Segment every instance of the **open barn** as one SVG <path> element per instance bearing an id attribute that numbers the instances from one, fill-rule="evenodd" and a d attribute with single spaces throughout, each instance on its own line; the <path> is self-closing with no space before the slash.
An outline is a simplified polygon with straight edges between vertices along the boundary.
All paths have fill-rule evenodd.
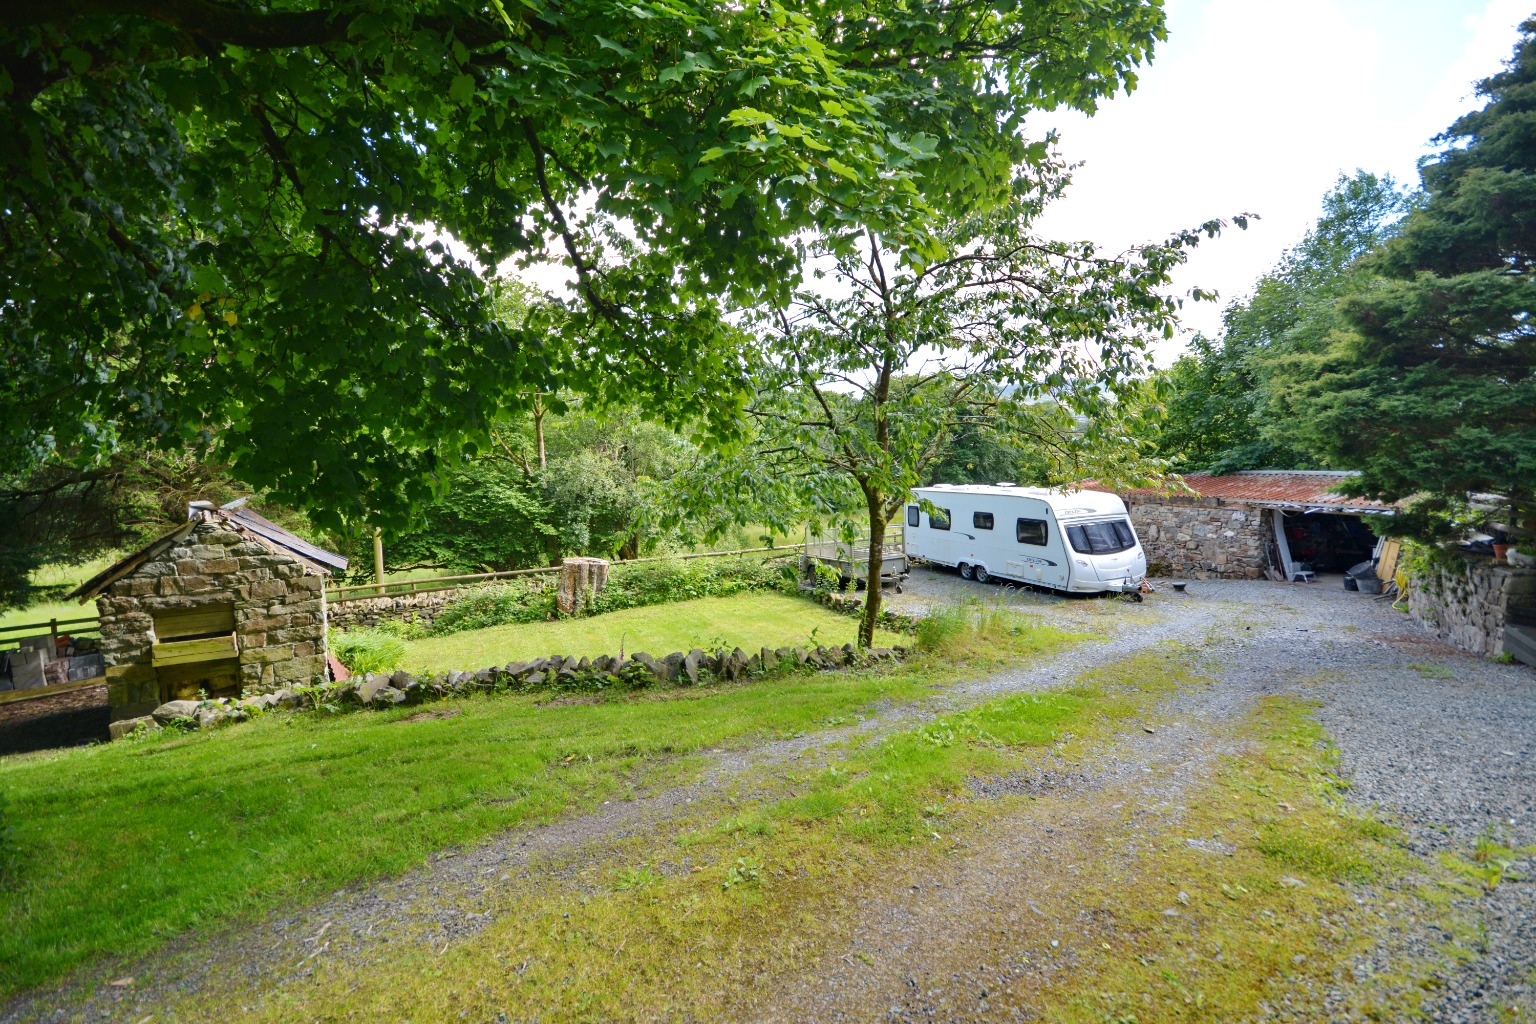
<path id="1" fill-rule="evenodd" d="M 1224 475 L 1192 473 L 1183 477 L 1188 493 L 1169 488 L 1131 490 L 1122 494 L 1147 556 L 1151 574 L 1206 579 L 1296 578 L 1298 572 L 1345 573 L 1350 567 L 1371 560 L 1378 539 L 1371 521 L 1394 514 L 1395 504 L 1347 496 L 1349 472 L 1260 470 Z"/>

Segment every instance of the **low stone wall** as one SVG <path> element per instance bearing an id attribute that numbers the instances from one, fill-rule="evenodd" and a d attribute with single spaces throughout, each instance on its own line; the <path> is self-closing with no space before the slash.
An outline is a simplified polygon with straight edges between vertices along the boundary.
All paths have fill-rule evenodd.
<path id="1" fill-rule="evenodd" d="M 847 594 L 841 594 L 824 590 L 813 591 L 813 599 L 818 603 L 840 614 L 862 619 L 865 605 L 863 597 Z M 877 618 L 877 626 L 893 632 L 912 634 L 916 633 L 920 619 L 915 616 L 894 612 L 882 606 Z"/>
<path id="2" fill-rule="evenodd" d="M 415 622 L 427 627 L 451 603 L 465 593 L 466 589 L 454 589 L 421 594 L 402 594 L 350 600 L 328 604 L 327 615 L 330 629 L 356 629 L 370 627 L 385 621 Z"/>
<path id="3" fill-rule="evenodd" d="M 1148 575 L 1200 579 L 1256 579 L 1264 577 L 1264 549 L 1273 529 L 1264 510 L 1230 504 L 1221 499 L 1171 496 L 1153 501 L 1126 497 L 1126 505 L 1148 560 Z"/>
<path id="4" fill-rule="evenodd" d="M 1441 640 L 1476 654 L 1498 658 L 1504 654 L 1504 630 L 1511 608 L 1536 608 L 1536 569 L 1518 568 L 1496 563 L 1489 556 L 1463 555 L 1466 571 L 1438 568 L 1413 576 L 1409 587 L 1408 604 L 1411 617 L 1433 631 Z"/>
<path id="5" fill-rule="evenodd" d="M 417 676 L 403 670 L 387 675 L 370 674 L 341 683 L 287 690 L 240 699 L 180 700 L 165 703 L 146 716 L 112 724 L 113 740 L 170 725 L 208 729 L 274 710 L 346 706 L 375 709 L 428 702 L 476 693 L 511 693 L 541 690 L 595 692 L 614 687 L 635 690 L 656 686 L 692 686 L 710 682 L 734 682 L 783 673 L 838 670 L 897 660 L 905 656 L 905 648 L 858 650 L 852 643 L 839 647 L 764 649 L 749 656 L 741 648 L 709 654 L 698 648 L 687 653 L 677 652 L 658 659 L 640 651 L 629 658 L 556 656 L 479 670 Z"/>

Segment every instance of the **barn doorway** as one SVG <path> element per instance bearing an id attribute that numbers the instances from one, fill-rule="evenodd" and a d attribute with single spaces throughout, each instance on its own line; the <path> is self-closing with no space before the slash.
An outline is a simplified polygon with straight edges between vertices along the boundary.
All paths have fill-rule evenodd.
<path id="1" fill-rule="evenodd" d="M 1276 526 L 1277 562 L 1283 565 L 1287 578 L 1292 578 L 1299 567 L 1310 564 L 1311 571 L 1322 574 L 1343 574 L 1358 563 L 1371 561 L 1378 540 L 1362 515 L 1316 511 L 1275 509 L 1274 513 Z"/>

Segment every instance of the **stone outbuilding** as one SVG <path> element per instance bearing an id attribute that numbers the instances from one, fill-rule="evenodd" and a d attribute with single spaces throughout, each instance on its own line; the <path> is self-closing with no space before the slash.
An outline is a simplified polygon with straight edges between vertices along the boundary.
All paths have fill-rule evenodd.
<path id="1" fill-rule="evenodd" d="M 113 721 L 140 716 L 173 699 L 249 696 L 325 680 L 327 668 L 327 623 L 324 583 L 329 573 L 346 569 L 347 559 L 312 545 L 244 507 L 195 502 L 189 508 L 188 520 L 95 576 L 69 595 L 83 600 L 95 597 L 99 608 L 101 643 Z"/>
<path id="2" fill-rule="evenodd" d="M 1164 489 L 1141 489 L 1122 493 L 1147 557 L 1150 574 L 1201 579 L 1292 578 L 1300 565 L 1308 564 L 1318 573 L 1341 572 L 1372 557 L 1377 538 L 1368 526 L 1371 517 L 1394 514 L 1395 505 L 1345 496 L 1334 489 L 1355 475 L 1347 472 L 1263 470 L 1216 476 L 1194 472 L 1183 477 L 1193 494 Z"/>

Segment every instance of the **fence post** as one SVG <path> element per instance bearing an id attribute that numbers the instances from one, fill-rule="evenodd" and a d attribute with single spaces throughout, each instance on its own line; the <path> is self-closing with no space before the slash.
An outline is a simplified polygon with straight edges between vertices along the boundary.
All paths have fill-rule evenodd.
<path id="1" fill-rule="evenodd" d="M 377 594 L 381 596 L 386 593 L 385 582 L 385 567 L 381 527 L 374 527 L 373 538 L 375 573 L 377 588 Z"/>

